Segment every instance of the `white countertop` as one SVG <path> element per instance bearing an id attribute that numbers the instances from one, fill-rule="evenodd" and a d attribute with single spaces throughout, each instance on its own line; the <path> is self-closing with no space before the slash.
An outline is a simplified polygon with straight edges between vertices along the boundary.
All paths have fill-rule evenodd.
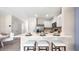
<path id="1" fill-rule="evenodd" d="M 61 39 L 59 40 L 59 38 L 64 38 L 64 37 L 72 38 L 72 36 L 70 35 L 53 36 L 53 33 L 46 34 L 46 36 L 40 36 L 40 34 L 37 33 L 31 33 L 32 34 L 32 36 L 25 36 L 27 33 L 24 33 L 25 34 L 18 35 L 14 37 L 20 37 L 21 38 L 21 49 L 23 51 L 24 46 L 28 40 L 34 40 L 38 42 L 39 40 L 45 40 L 51 43 L 53 40 L 56 40 L 56 45 L 59 45 L 59 44 L 62 45 L 62 44 L 59 43 L 59 41 L 62 41 L 63 39 Z M 57 39 L 54 39 L 54 38 L 57 38 Z M 57 43 L 58 42 L 58 43 Z"/>
<path id="2" fill-rule="evenodd" d="M 70 37 L 71 39 L 72 35 L 63 35 L 57 36 L 53 36 L 53 33 L 49 33 L 47 34 L 45 35 L 47 36 L 41 36 L 42 37 Z M 40 35 L 40 33 L 32 33 L 31 32 L 32 36 L 25 36 L 28 37 L 40 37 Z M 22 37 L 26 35 L 26 33 L 23 33 L 25 34 L 21 34 L 14 37 Z"/>

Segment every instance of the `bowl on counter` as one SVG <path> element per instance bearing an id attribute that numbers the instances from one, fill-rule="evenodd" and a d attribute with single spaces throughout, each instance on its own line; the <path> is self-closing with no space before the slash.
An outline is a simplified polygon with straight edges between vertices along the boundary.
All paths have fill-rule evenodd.
<path id="1" fill-rule="evenodd" d="M 32 34 L 31 33 L 27 33 L 27 34 L 24 35 L 26 36 L 32 36 Z"/>
<path id="2" fill-rule="evenodd" d="M 54 31 L 53 36 L 60 36 L 60 33 L 56 32 L 55 33 Z"/>
<path id="3" fill-rule="evenodd" d="M 42 33 L 41 31 L 40 36 L 46 36 L 46 35 L 43 31 Z"/>

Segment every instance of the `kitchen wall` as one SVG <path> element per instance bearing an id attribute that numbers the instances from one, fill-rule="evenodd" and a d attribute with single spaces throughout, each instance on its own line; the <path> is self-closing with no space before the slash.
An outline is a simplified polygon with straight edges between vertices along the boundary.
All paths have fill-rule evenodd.
<path id="1" fill-rule="evenodd" d="M 36 17 L 30 17 L 26 18 L 26 20 L 24 22 L 22 27 L 23 27 L 22 33 L 23 31 L 23 33 L 28 32 L 35 32 L 36 30 L 37 21 Z M 41 17 L 38 21 L 39 23 L 37 24 L 44 24 L 46 28 L 47 27 L 49 28 L 52 27 L 52 23 L 50 22 L 53 20 L 47 20 L 44 18 L 41 19 Z"/>
<path id="2" fill-rule="evenodd" d="M 62 14 L 60 14 L 56 16 L 52 19 L 51 23 L 52 21 L 52 23 L 57 22 L 57 27 L 62 27 L 62 21 L 63 23 Z"/>
<path id="3" fill-rule="evenodd" d="M 65 38 L 66 41 L 67 39 L 66 43 L 68 41 L 69 42 L 67 46 L 68 46 L 74 50 L 74 43 L 75 45 L 74 41 L 75 43 L 74 34 L 74 23 L 75 19 L 73 18 L 75 18 L 74 7 L 66 7 L 62 8 L 62 17 L 63 21 L 62 25 L 63 23 L 62 31 L 63 35 L 68 36 L 69 36 L 69 38 Z"/>
<path id="4" fill-rule="evenodd" d="M 22 32 L 22 21 L 16 17 L 14 16 L 12 16 L 12 28 L 11 29 L 15 36 L 16 35 L 23 33 Z"/>
<path id="5" fill-rule="evenodd" d="M 28 32 L 35 32 L 36 30 L 36 17 L 27 17 L 25 21 L 23 22 L 22 27 L 22 31 L 23 33 Z"/>
<path id="6" fill-rule="evenodd" d="M 26 19 L 22 24 L 22 33 L 24 33 L 28 32 L 28 19 Z"/>
<path id="7" fill-rule="evenodd" d="M 57 26 L 60 27 L 58 26 L 62 26 L 63 19 L 62 18 L 62 14 L 60 14 L 58 15 L 53 17 L 53 19 L 49 19 L 52 17 L 46 18 L 44 17 L 38 18 L 38 24 L 44 24 L 44 26 L 48 28 L 52 28 L 52 23 L 57 22 Z"/>
<path id="8" fill-rule="evenodd" d="M 44 27 L 51 28 L 52 28 L 52 22 L 51 21 L 53 20 L 44 20 Z"/>
<path id="9" fill-rule="evenodd" d="M 0 16 L 0 32 L 5 33 L 10 33 L 11 31 L 11 27 L 8 26 L 11 25 L 11 16 L 10 15 L 6 15 L 4 16 Z"/>
<path id="10" fill-rule="evenodd" d="M 49 16 L 49 18 L 43 17 L 38 17 L 38 21 L 37 19 L 38 23 L 37 21 L 38 24 L 43 24 L 45 26 L 43 27 L 51 28 L 52 26 L 52 18 L 51 21 Z"/>
<path id="11" fill-rule="evenodd" d="M 38 17 L 37 20 L 37 24 L 44 24 L 45 18 L 43 17 Z"/>
<path id="12" fill-rule="evenodd" d="M 21 30 L 22 32 L 21 28 L 22 30 L 21 25 L 22 24 L 21 21 L 19 19 L 13 16 L 9 15 L 3 15 L 5 16 L 0 16 L 0 32 L 3 33 L 8 33 L 13 32 L 15 35 L 20 34 L 21 34 Z"/>
<path id="13" fill-rule="evenodd" d="M 74 12 L 74 8 L 72 7 L 67 7 L 69 8 L 66 7 L 64 8 L 62 8 L 62 14 L 64 21 L 63 25 L 63 29 L 64 35 L 72 35 L 74 31 L 73 28 L 74 30 L 74 15 L 75 17 Z"/>
<path id="14" fill-rule="evenodd" d="M 30 17 L 28 20 L 28 32 L 35 32 L 36 30 L 35 31 L 36 25 L 36 17 Z"/>

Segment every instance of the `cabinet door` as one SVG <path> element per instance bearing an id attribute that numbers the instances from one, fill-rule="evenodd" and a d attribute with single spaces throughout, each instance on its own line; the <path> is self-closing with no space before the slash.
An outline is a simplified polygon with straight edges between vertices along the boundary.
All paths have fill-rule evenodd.
<path id="1" fill-rule="evenodd" d="M 30 32 L 34 32 L 36 27 L 36 18 L 29 18 L 28 21 L 28 31 Z"/>

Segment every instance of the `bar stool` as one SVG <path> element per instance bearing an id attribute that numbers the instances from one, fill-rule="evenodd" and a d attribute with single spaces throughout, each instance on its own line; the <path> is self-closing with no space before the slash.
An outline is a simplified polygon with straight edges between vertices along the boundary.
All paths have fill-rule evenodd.
<path id="1" fill-rule="evenodd" d="M 65 49 L 63 50 L 66 51 L 66 44 L 62 43 L 64 42 L 58 41 L 54 41 L 50 44 L 52 44 L 51 47 L 52 52 L 55 48 L 55 51 L 59 50 L 57 51 L 62 51 L 61 48 Z"/>
<path id="2" fill-rule="evenodd" d="M 28 40 L 24 45 L 24 50 L 25 52 L 27 47 L 27 51 L 31 50 L 36 51 L 36 41 L 34 40 Z"/>
<path id="3" fill-rule="evenodd" d="M 41 40 L 37 42 L 38 50 L 38 51 L 43 50 L 49 51 L 49 42 L 45 40 Z"/>

